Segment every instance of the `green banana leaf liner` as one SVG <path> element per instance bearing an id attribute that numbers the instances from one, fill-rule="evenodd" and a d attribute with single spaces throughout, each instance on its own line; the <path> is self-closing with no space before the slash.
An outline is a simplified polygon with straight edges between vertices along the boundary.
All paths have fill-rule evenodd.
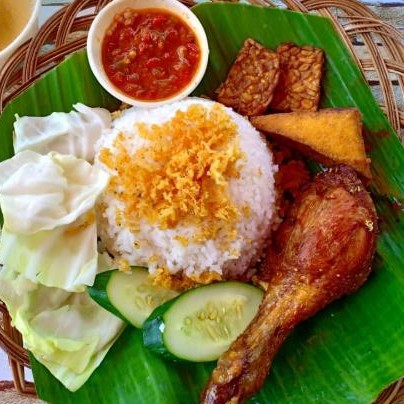
<path id="1" fill-rule="evenodd" d="M 324 49 L 326 57 L 326 72 L 323 81 L 322 107 L 357 107 L 363 115 L 366 142 L 372 162 L 373 182 L 370 189 L 380 217 L 380 231 L 373 271 L 367 283 L 356 294 L 339 300 L 308 321 L 296 328 L 277 355 L 264 387 L 250 402 L 255 403 L 369 403 L 374 401 L 383 388 L 404 374 L 404 214 L 401 205 L 404 199 L 404 149 L 372 95 L 371 91 L 329 20 L 321 17 L 276 9 L 237 4 L 213 4 L 205 3 L 192 8 L 206 29 L 210 48 L 209 65 L 204 79 L 193 95 L 213 96 L 214 91 L 223 80 L 244 40 L 250 37 L 273 49 L 282 42 L 293 42 L 299 45 L 312 45 Z M 69 392 L 40 364 L 31 356 L 36 387 L 39 397 L 53 404 L 128 404 L 188 404 L 197 403 L 199 394 L 215 364 L 176 364 L 165 361 L 147 351 L 143 346 L 140 330 L 128 327 L 86 384 L 75 393 Z M 47 115 L 54 111 L 70 111 L 73 103 L 82 102 L 91 106 L 102 106 L 114 111 L 120 103 L 103 91 L 93 76 L 88 65 L 85 50 L 72 55 L 8 105 L 0 119 L 0 161 L 12 157 L 12 127 L 15 115 Z"/>

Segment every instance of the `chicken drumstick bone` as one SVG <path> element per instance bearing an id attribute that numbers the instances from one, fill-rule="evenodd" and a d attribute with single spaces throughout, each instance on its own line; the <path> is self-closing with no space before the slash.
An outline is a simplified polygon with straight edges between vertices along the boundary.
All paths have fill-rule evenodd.
<path id="1" fill-rule="evenodd" d="M 262 387 L 274 356 L 288 335 L 297 324 L 311 316 L 339 297 L 355 292 L 365 281 L 369 275 L 376 242 L 376 229 L 377 217 L 372 200 L 353 170 L 345 166 L 339 166 L 324 173 L 319 174 L 310 185 L 297 199 L 287 217 L 278 230 L 267 257 L 267 272 L 264 276 L 269 286 L 256 316 L 249 326 L 220 358 L 201 396 L 201 403 L 209 404 L 242 403 Z"/>

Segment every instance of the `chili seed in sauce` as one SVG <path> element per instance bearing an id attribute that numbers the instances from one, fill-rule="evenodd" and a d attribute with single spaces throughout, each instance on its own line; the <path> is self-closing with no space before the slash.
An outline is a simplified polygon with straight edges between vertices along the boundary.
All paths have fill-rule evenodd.
<path id="1" fill-rule="evenodd" d="M 177 16 L 169 12 L 158 9 L 152 9 L 136 10 L 128 8 L 116 15 L 104 38 L 102 46 L 102 62 L 107 75 L 113 84 L 120 90 L 128 95 L 140 100 L 160 100 L 168 98 L 181 91 L 192 79 L 197 70 L 201 56 L 200 48 L 195 34 L 187 24 Z"/>

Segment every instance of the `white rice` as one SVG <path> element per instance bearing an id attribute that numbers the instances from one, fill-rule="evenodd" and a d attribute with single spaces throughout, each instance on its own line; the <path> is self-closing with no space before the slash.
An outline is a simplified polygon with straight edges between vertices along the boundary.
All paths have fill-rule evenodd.
<path id="1" fill-rule="evenodd" d="M 240 215 L 237 225 L 237 237 L 232 241 L 229 248 L 223 251 L 223 234 L 219 233 L 215 239 L 210 239 L 203 242 L 191 242 L 186 246 L 181 245 L 174 237 L 179 236 L 191 239 L 197 230 L 194 226 L 181 224 L 171 229 L 161 230 L 156 226 L 141 220 L 139 232 L 133 233 L 127 228 L 116 223 L 116 211 L 123 208 L 123 203 L 110 193 L 104 193 L 100 202 L 106 207 L 99 221 L 101 229 L 100 234 L 103 243 L 116 258 L 125 260 L 131 265 L 147 266 L 152 274 L 159 268 L 166 268 L 173 274 L 184 271 L 186 275 L 199 275 L 206 270 L 236 276 L 242 274 L 256 263 L 267 241 L 275 214 L 275 199 L 274 174 L 277 168 L 272 161 L 272 155 L 261 135 L 247 120 L 227 107 L 227 112 L 237 125 L 241 151 L 245 152 L 247 159 L 241 169 L 240 177 L 229 179 L 229 191 L 233 203 L 241 208 L 247 204 L 250 208 L 250 218 Z M 125 111 L 113 121 L 112 129 L 106 132 L 96 147 L 98 151 L 104 146 L 113 150 L 113 141 L 120 132 L 131 138 L 127 146 L 131 153 L 146 145 L 149 141 L 139 136 L 135 123 L 161 124 L 173 118 L 177 110 L 186 111 L 191 104 L 199 104 L 209 109 L 216 103 L 198 98 L 189 98 L 182 101 L 152 109 L 141 109 L 131 108 Z M 99 160 L 98 153 L 95 162 L 105 168 Z M 136 249 L 135 244 L 141 247 Z"/>

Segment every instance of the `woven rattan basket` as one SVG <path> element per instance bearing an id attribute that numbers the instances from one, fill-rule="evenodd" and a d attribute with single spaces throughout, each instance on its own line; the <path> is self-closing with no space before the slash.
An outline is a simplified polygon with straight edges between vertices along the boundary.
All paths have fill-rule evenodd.
<path id="1" fill-rule="evenodd" d="M 394 28 L 381 20 L 369 9 L 355 0 L 285 0 L 279 1 L 259 0 L 249 0 L 254 4 L 273 7 L 282 6 L 292 10 L 322 15 L 330 18 L 374 91 L 375 95 L 393 127 L 402 140 L 404 125 L 404 35 Z M 66 55 L 85 47 L 87 32 L 91 23 L 100 9 L 111 0 L 77 0 L 63 8 L 44 24 L 38 34 L 29 42 L 20 47 L 8 61 L 0 72 L 0 113 L 8 102 L 22 92 L 43 73 L 51 69 L 63 60 Z M 30 366 L 28 355 L 22 346 L 21 336 L 11 325 L 11 320 L 4 304 L 0 300 L 0 346 L 8 355 L 16 389 L 22 394 L 35 395 L 35 386 L 26 380 L 24 369 Z M 404 404 L 404 383 L 401 379 L 381 394 L 377 402 L 381 404 L 396 403 Z M 181 0 L 189 6 L 193 4 L 192 0 Z"/>

